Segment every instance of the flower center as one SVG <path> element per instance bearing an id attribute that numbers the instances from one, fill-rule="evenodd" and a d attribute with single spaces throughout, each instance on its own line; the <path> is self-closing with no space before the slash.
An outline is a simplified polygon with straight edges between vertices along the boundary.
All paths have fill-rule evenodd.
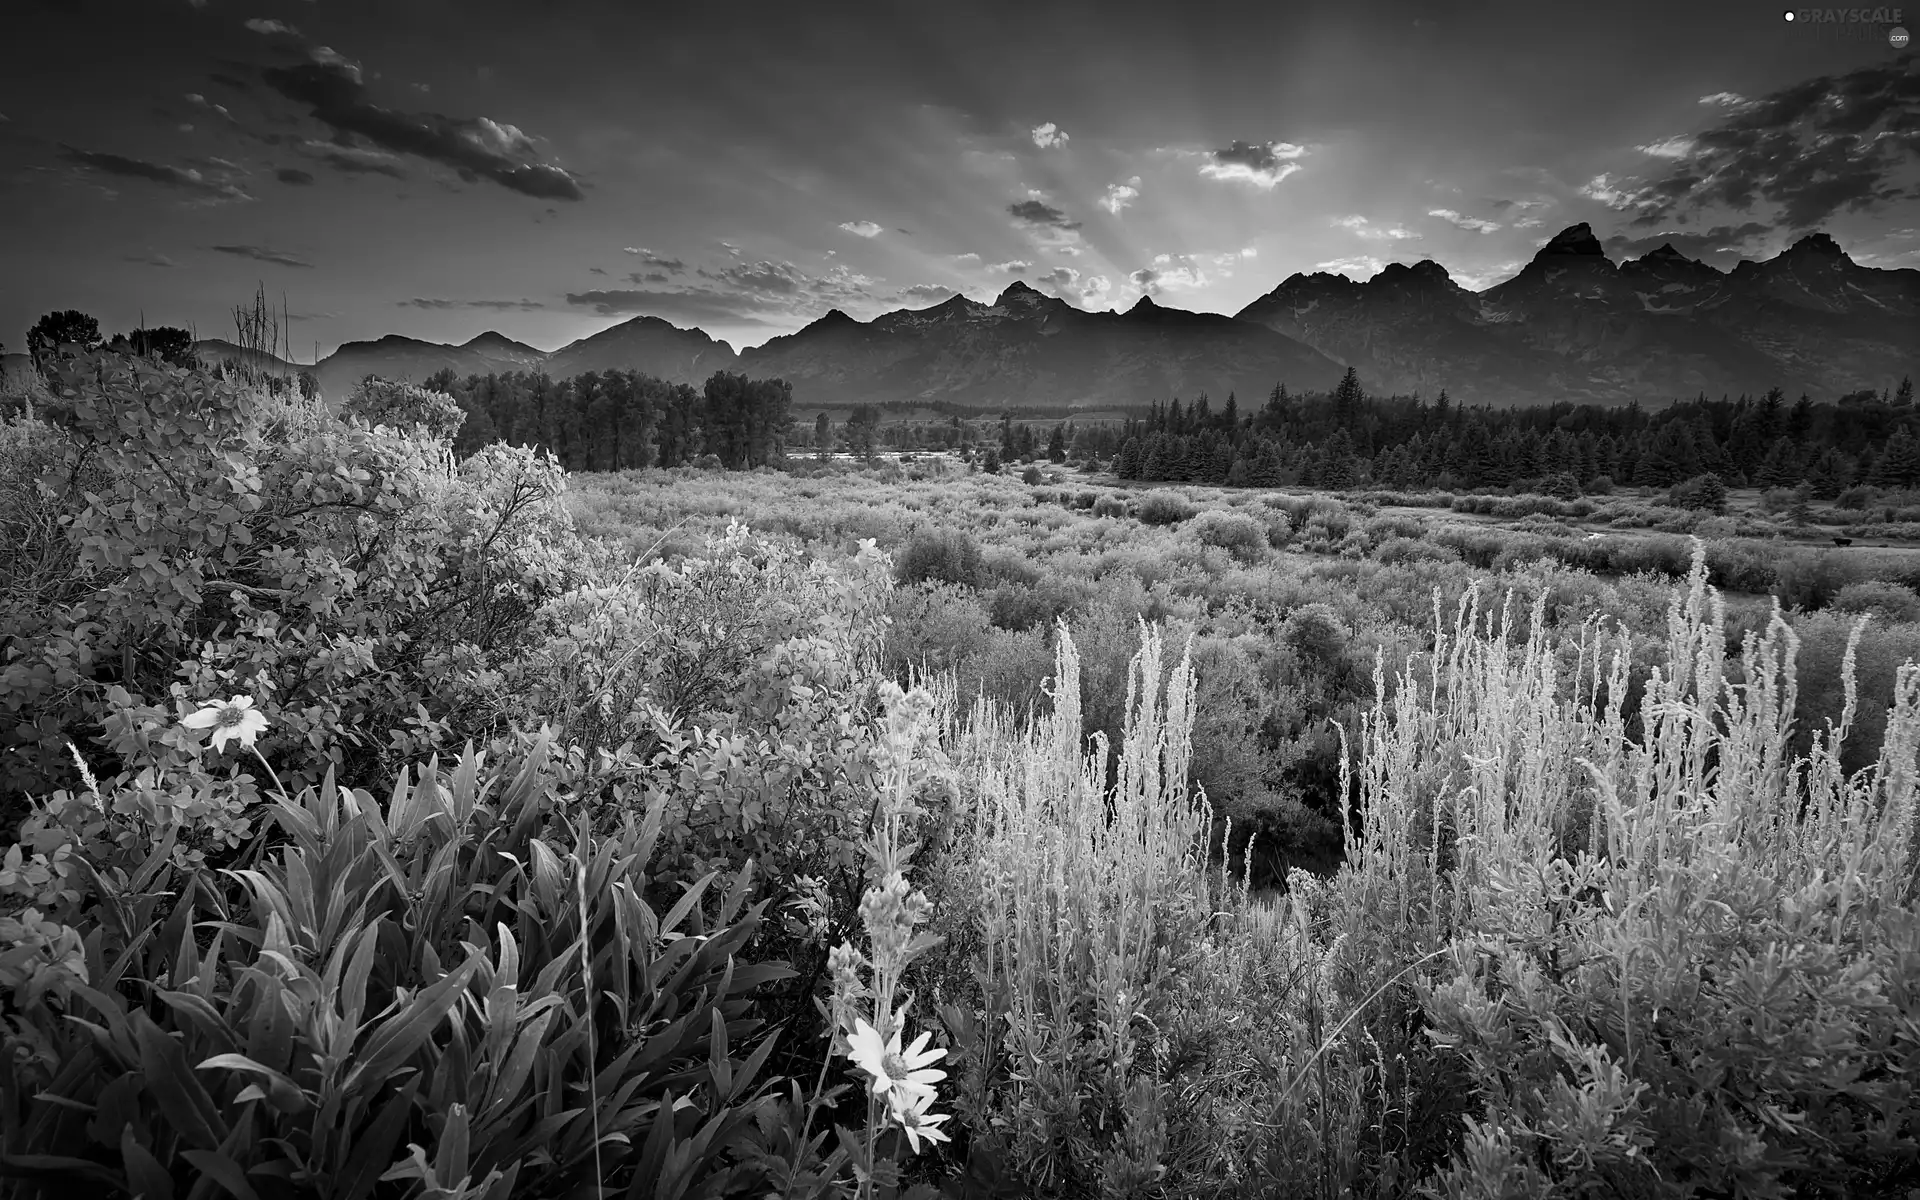
<path id="1" fill-rule="evenodd" d="M 244 713 L 239 707 L 231 705 L 221 707 L 217 723 L 221 727 L 231 727 L 241 725 L 244 719 Z"/>
<path id="2" fill-rule="evenodd" d="M 897 1054 L 889 1053 L 882 1058 L 882 1070 L 889 1079 L 903 1079 L 909 1072 L 909 1068 L 901 1056 Z"/>

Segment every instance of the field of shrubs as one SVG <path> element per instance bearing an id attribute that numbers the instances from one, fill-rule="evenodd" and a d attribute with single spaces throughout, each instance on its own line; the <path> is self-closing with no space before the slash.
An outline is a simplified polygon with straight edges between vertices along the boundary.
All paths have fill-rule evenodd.
<path id="1" fill-rule="evenodd" d="M 944 463 L 568 474 L 542 453 L 497 444 L 453 453 L 464 412 L 443 394 L 372 381 L 337 414 L 288 392 L 120 354 L 62 364 L 53 388 L 11 403 L 0 431 L 0 1039 L 0 1195 L 503 1200 L 531 1197 L 1909 1197 L 1920 1189 L 1920 582 L 1896 554 L 1790 545 L 1738 524 L 1664 531 L 1541 506 L 1500 526 L 1402 496 L 1021 480 Z"/>

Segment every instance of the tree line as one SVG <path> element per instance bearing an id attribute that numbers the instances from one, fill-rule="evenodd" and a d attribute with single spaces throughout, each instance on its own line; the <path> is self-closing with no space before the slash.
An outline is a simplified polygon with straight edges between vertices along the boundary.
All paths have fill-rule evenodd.
<path id="1" fill-rule="evenodd" d="M 590 372 L 556 381 L 544 373 L 514 372 L 458 377 L 448 368 L 425 379 L 423 386 L 451 395 L 467 415 L 455 442 L 455 452 L 465 454 L 495 441 L 545 447 L 569 470 L 600 471 L 692 465 L 711 455 L 719 466 L 736 470 L 772 465 L 784 460 L 791 421 L 791 386 L 782 379 L 752 380 L 738 373 L 716 372 L 699 389 L 631 371 Z"/>
<path id="2" fill-rule="evenodd" d="M 1190 403 L 1155 404 L 1146 419 L 1126 421 L 1113 469 L 1121 478 L 1257 486 L 1305 485 L 1335 489 L 1360 485 L 1479 489 L 1532 485 L 1547 491 L 1603 490 L 1607 484 L 1665 487 L 1709 473 L 1733 486 L 1808 487 L 1816 498 L 1833 499 L 1855 483 L 1894 488 L 1920 487 L 1920 418 L 1909 377 L 1889 393 L 1865 390 L 1819 404 L 1804 395 L 1791 405 L 1778 387 L 1758 397 L 1686 400 L 1654 413 L 1635 403 L 1619 407 L 1561 404 L 1506 410 L 1453 405 L 1444 391 L 1432 405 L 1415 398 L 1368 398 L 1350 369 L 1334 391 L 1324 396 L 1292 394 L 1280 384 L 1258 411 L 1241 413 L 1234 395 L 1216 410 L 1205 395 Z"/>

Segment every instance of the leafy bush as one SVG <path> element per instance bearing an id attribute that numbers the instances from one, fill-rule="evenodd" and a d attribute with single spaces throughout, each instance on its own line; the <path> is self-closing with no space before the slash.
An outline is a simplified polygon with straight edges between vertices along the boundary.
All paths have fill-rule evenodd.
<path id="1" fill-rule="evenodd" d="M 896 580 L 903 586 L 932 581 L 948 582 L 968 587 L 980 586 L 983 573 L 981 552 L 977 543 L 967 532 L 946 528 L 933 528 L 915 534 L 894 556 Z"/>
<path id="2" fill-rule="evenodd" d="M 60 431 L 60 454 L 49 501 L 62 513 L 74 570 L 46 577 L 7 614 L 16 639 L 0 672 L 0 694 L 11 713 L 36 715 L 0 731 L 29 792 L 68 780 L 63 731 L 102 723 L 110 686 L 126 693 L 121 709 L 152 707 L 160 698 L 245 692 L 256 696 L 275 727 L 268 744 L 293 782 L 314 782 L 327 761 L 359 771 L 445 741 L 443 698 L 517 648 L 537 605 L 573 585 L 597 560 L 575 531 L 563 503 L 566 476 L 552 460 L 495 445 L 455 465 L 444 442 L 341 423 L 310 402 L 268 399 L 237 384 L 146 360 L 106 355 L 62 367 L 57 399 L 46 410 Z M 163 766 L 134 739 L 115 748 L 114 777 Z"/>
<path id="3" fill-rule="evenodd" d="M 405 383 L 386 380 L 376 375 L 368 375 L 354 388 L 342 408 L 343 414 L 362 418 L 371 426 L 385 425 L 400 430 L 421 429 L 429 438 L 452 441 L 468 415 L 453 396 Z"/>
<path id="4" fill-rule="evenodd" d="M 1209 510 L 1198 515 L 1188 527 L 1203 545 L 1216 546 L 1226 550 L 1237 560 L 1244 562 L 1259 562 L 1268 547 L 1265 529 L 1259 522 L 1244 513 Z"/>
<path id="5" fill-rule="evenodd" d="M 1831 607 L 1844 613 L 1871 613 L 1883 621 L 1920 623 L 1920 593 L 1900 583 L 1878 580 L 1864 580 L 1845 585 L 1834 596 Z"/>
<path id="6" fill-rule="evenodd" d="M 98 863 L 85 896 L 8 921 L 9 962 L 22 962 L 20 932 L 58 929 L 29 978 L 4 977 L 8 1071 L 0 1086 L 5 1170 L 34 1178 L 47 1194 L 205 1192 L 212 1181 L 234 1193 L 390 1195 L 385 1183 L 459 1196 L 557 1195 L 604 1183 L 652 1195 L 719 1194 L 772 1183 L 781 1164 L 785 1110 L 761 1073 L 774 1044 L 748 1013 L 749 993 L 790 973 L 784 964 L 736 961 L 761 921 L 760 906 L 742 910 L 750 872 L 742 870 L 709 909 L 710 874 L 661 915 L 646 903 L 646 871 L 664 814 L 662 802 L 609 838 L 560 823 L 542 773 L 544 738 L 517 770 L 488 769 L 471 749 L 443 776 L 435 760 L 383 802 L 326 781 L 274 804 L 286 845 L 248 871 L 178 876 L 178 899 L 164 903 L 175 877 L 164 850 Z"/>
<path id="7" fill-rule="evenodd" d="M 1143 496 L 1138 503 L 1135 514 L 1142 523 L 1158 526 L 1176 525 L 1193 517 L 1197 510 L 1193 504 L 1177 492 L 1157 488 Z"/>
<path id="8" fill-rule="evenodd" d="M 1122 497 L 1112 494 L 1106 494 L 1099 497 L 1093 504 L 1093 516 L 1101 518 L 1113 518 L 1124 517 L 1127 513 L 1127 505 Z"/>

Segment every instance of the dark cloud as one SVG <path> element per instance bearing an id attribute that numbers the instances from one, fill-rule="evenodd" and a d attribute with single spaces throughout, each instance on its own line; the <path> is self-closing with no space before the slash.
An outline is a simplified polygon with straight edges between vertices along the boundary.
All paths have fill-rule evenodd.
<path id="1" fill-rule="evenodd" d="M 902 289 L 900 295 L 902 299 L 912 302 L 935 303 L 943 301 L 959 294 L 956 289 L 944 285 L 934 284 L 918 284 Z"/>
<path id="2" fill-rule="evenodd" d="M 303 144 L 303 152 L 316 161 L 344 174 L 377 174 L 396 179 L 405 179 L 405 174 L 392 155 L 384 151 L 360 147 L 351 143 L 330 143 L 310 140 Z"/>
<path id="3" fill-rule="evenodd" d="M 190 193 L 209 201 L 242 201 L 253 199 L 245 190 L 231 184 L 208 179 L 199 170 L 183 169 L 109 153 L 87 151 L 61 144 L 62 155 L 67 161 L 94 173 L 115 177 L 147 181 Z"/>
<path id="4" fill-rule="evenodd" d="M 124 261 L 144 265 L 169 268 L 177 265 L 175 261 L 165 255 L 149 251 L 122 256 Z"/>
<path id="5" fill-rule="evenodd" d="M 251 91 L 251 84 L 244 79 L 232 74 L 221 72 L 212 72 L 206 77 L 211 81 L 236 91 L 247 92 Z"/>
<path id="6" fill-rule="evenodd" d="M 530 299 L 508 300 L 459 300 L 432 298 L 414 298 L 398 302 L 398 306 L 441 311 L 447 310 L 478 309 L 498 311 L 539 311 L 549 307 L 546 303 Z"/>
<path id="7" fill-rule="evenodd" d="M 589 269 L 590 273 L 603 276 L 608 273 L 603 269 L 598 267 L 590 267 Z"/>
<path id="8" fill-rule="evenodd" d="M 1638 237 L 1617 234 L 1605 239 L 1604 247 L 1610 254 L 1620 257 L 1638 257 L 1665 244 L 1671 244 L 1675 250 L 1691 258 L 1702 259 L 1740 253 L 1749 242 L 1766 237 L 1774 231 L 1771 226 L 1757 222 L 1750 222 L 1737 225 L 1721 225 L 1700 233 L 1667 232 Z"/>
<path id="9" fill-rule="evenodd" d="M 283 168 L 276 170 L 275 175 L 278 180 L 285 184 L 300 186 L 311 185 L 315 180 L 315 176 L 309 172 L 295 168 Z"/>
<path id="10" fill-rule="evenodd" d="M 1007 210 L 1010 215 L 1027 224 L 1069 230 L 1078 230 L 1082 223 L 1068 221 L 1063 211 L 1036 199 L 1030 199 L 1009 205 Z"/>
<path id="11" fill-rule="evenodd" d="M 383 149 L 427 159 L 536 198 L 552 200 L 583 200 L 579 183 L 560 167 L 531 161 L 532 139 L 515 127 L 483 118 L 454 118 L 435 113 L 405 113 L 368 102 L 358 67 L 322 46 L 310 52 L 314 61 L 290 67 L 268 67 L 260 74 L 269 87 L 286 98 L 309 107 L 310 115 L 340 133 L 356 135 Z"/>
<path id="12" fill-rule="evenodd" d="M 295 256 L 267 248 L 249 245 L 213 245 L 211 249 L 223 253 L 276 265 L 303 268 L 311 268 L 313 264 Z"/>
<path id="13" fill-rule="evenodd" d="M 1781 222 L 1789 229 L 1805 229 L 1824 222 L 1838 212 L 1870 210 L 1900 197 L 1904 181 L 1894 181 L 1920 154 L 1920 72 L 1914 71 L 1912 54 L 1842 75 L 1817 77 L 1733 107 L 1725 121 L 1695 136 L 1692 152 L 1636 195 L 1641 210 L 1632 223 L 1638 226 L 1666 225 L 1713 206 L 1749 213 L 1762 202 L 1778 207 Z"/>
<path id="14" fill-rule="evenodd" d="M 644 265 L 657 268 L 672 273 L 682 273 L 686 268 L 685 261 L 664 257 L 646 247 L 622 247 L 627 254 L 638 256 Z"/>
<path id="15" fill-rule="evenodd" d="M 1208 162 L 1201 167 L 1201 174 L 1212 179 L 1246 182 L 1269 190 L 1300 168 L 1300 163 L 1293 161 L 1305 154 L 1305 147 L 1282 142 L 1252 143 L 1236 140 L 1227 147 L 1210 151 Z"/>
<path id="16" fill-rule="evenodd" d="M 874 302 L 876 281 L 840 265 L 819 276 L 810 276 L 792 263 L 761 260 L 714 271 L 699 269 L 694 274 L 706 283 L 589 291 L 567 294 L 568 304 L 591 307 L 602 315 L 645 314 L 685 323 L 714 322 L 777 325 L 795 318 L 814 318 L 830 307 L 858 306 Z M 636 274 L 635 280 L 659 285 L 669 282 L 660 273 Z"/>
<path id="17" fill-rule="evenodd" d="M 602 316 L 626 316 L 651 315 L 686 326 L 712 322 L 740 325 L 768 325 L 758 309 L 749 299 L 701 290 L 661 290 L 619 289 L 569 293 L 564 297 L 569 305 L 589 308 Z"/>
<path id="18" fill-rule="evenodd" d="M 742 292 L 776 296 L 791 296 L 800 293 L 806 285 L 806 276 L 791 263 L 776 263 L 763 260 L 757 263 L 740 265 L 715 273 L 702 269 L 697 272 L 700 276 Z"/>
<path id="19" fill-rule="evenodd" d="M 245 28 L 256 33 L 269 36 L 283 36 L 297 39 L 303 37 L 295 27 L 276 19 L 254 18 L 244 22 Z"/>

